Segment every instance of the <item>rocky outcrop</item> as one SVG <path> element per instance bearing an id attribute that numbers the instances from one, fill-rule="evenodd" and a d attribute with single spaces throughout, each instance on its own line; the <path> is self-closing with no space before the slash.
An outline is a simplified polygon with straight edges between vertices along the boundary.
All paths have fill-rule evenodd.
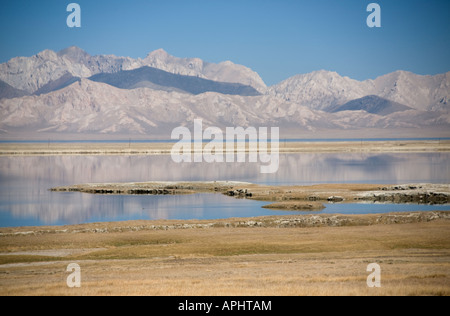
<path id="1" fill-rule="evenodd" d="M 227 191 L 227 195 L 233 197 L 238 197 L 242 198 L 247 197 L 252 197 L 253 195 L 252 193 L 247 190 L 249 189 L 238 189 L 236 190 L 229 190 Z"/>
<path id="2" fill-rule="evenodd" d="M 348 226 L 367 226 L 381 224 L 402 224 L 434 221 L 439 219 L 450 220 L 450 212 L 415 212 L 413 213 L 393 213 L 380 215 L 364 216 L 354 216 L 334 215 L 330 214 L 326 215 L 319 215 L 301 216 L 289 218 L 283 218 L 275 221 L 278 227 L 288 228 L 289 227 L 316 227 L 329 226 L 333 227 Z"/>
<path id="3" fill-rule="evenodd" d="M 448 191 L 444 192 L 449 185 L 397 185 L 399 186 L 381 187 L 379 191 L 364 194 L 354 199 L 357 200 L 380 202 L 387 203 L 405 203 L 428 204 L 448 204 L 450 201 L 450 195 Z"/>
<path id="4" fill-rule="evenodd" d="M 332 203 L 343 202 L 345 199 L 343 197 L 337 196 L 332 196 L 328 198 L 327 201 Z"/>

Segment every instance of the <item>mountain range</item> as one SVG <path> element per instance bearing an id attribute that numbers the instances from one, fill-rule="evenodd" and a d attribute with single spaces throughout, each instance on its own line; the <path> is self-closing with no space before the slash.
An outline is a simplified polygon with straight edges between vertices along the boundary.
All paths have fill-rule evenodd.
<path id="1" fill-rule="evenodd" d="M 217 64 L 205 62 L 197 58 L 177 58 L 160 49 L 151 53 L 145 59 L 135 59 L 110 55 L 91 56 L 78 47 L 70 47 L 59 52 L 46 50 L 32 57 L 18 57 L 0 65 L 0 137 L 4 139 L 23 138 L 58 138 L 111 137 L 170 138 L 170 131 L 176 126 L 190 126 L 195 118 L 203 119 L 205 126 L 279 126 L 282 137 L 369 137 L 421 137 L 425 136 L 450 137 L 450 119 L 448 102 L 450 97 L 450 72 L 433 76 L 423 76 L 404 71 L 397 71 L 372 80 L 360 81 L 341 76 L 337 73 L 324 70 L 292 77 L 268 88 L 257 73 L 246 67 L 228 61 Z"/>

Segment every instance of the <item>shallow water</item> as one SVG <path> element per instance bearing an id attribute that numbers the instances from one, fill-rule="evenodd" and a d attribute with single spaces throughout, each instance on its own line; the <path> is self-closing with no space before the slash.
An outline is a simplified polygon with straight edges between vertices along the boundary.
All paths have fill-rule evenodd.
<path id="1" fill-rule="evenodd" d="M 259 173 L 260 165 L 247 163 L 221 163 L 217 164 L 197 163 L 174 164 L 169 156 L 67 156 L 45 157 L 0 157 L 0 226 L 29 226 L 74 224 L 90 222 L 115 221 L 142 219 L 209 219 L 286 214 L 286 212 L 267 210 L 260 207 L 267 203 L 229 198 L 218 194 L 200 194 L 185 196 L 109 196 L 54 192 L 47 191 L 51 187 L 84 183 L 162 181 L 204 181 L 223 180 L 246 181 L 260 184 L 283 185 L 305 185 L 323 183 L 365 183 L 388 184 L 421 183 L 450 183 L 450 153 L 435 153 L 413 154 L 406 154 L 300 154 L 280 155 L 280 170 L 275 174 L 264 175 Z M 376 213 L 398 211 L 427 210 L 450 210 L 450 206 L 360 205 L 341 205 L 335 204 L 327 207 L 323 212 L 332 213 Z"/>

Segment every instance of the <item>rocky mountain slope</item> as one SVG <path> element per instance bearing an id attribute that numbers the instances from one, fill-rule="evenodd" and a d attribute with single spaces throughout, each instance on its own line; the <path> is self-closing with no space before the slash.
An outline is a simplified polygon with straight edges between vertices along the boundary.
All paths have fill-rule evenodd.
<path id="1" fill-rule="evenodd" d="M 403 71 L 399 71 L 379 77 L 374 80 L 359 81 L 344 77 L 334 72 L 322 71 L 318 71 L 309 74 L 297 75 L 269 88 L 269 94 L 302 104 L 316 110 L 323 110 L 335 106 L 342 105 L 352 100 L 362 98 L 366 96 L 373 95 L 414 108 L 418 110 L 444 110 L 448 109 L 448 102 L 450 99 L 450 72 L 443 74 L 432 76 L 422 76 Z"/>
<path id="2" fill-rule="evenodd" d="M 179 126 L 192 126 L 194 119 L 203 119 L 204 126 L 217 126 L 223 129 L 228 126 L 278 126 L 284 129 L 295 129 L 301 136 L 302 132 L 326 129 L 333 130 L 349 130 L 367 128 L 416 128 L 422 126 L 439 126 L 447 129 L 450 124 L 449 115 L 438 111 L 420 111 L 414 110 L 399 112 L 384 116 L 369 113 L 365 111 L 348 111 L 333 113 L 312 110 L 304 106 L 268 95 L 250 97 L 234 95 L 228 95 L 211 92 L 196 95 L 174 92 L 159 91 L 146 88 L 127 90 L 81 78 L 80 81 L 58 91 L 38 96 L 29 96 L 13 99 L 4 99 L 0 101 L 0 110 L 1 114 L 0 129 L 12 132 L 17 130 L 34 132 L 67 133 L 162 135 L 169 139 L 172 128 Z"/>
<path id="3" fill-rule="evenodd" d="M 5 82 L 4 82 L 0 80 L 0 98 L 16 98 L 28 95 L 28 93 L 22 90 L 18 89 L 15 88 Z"/>

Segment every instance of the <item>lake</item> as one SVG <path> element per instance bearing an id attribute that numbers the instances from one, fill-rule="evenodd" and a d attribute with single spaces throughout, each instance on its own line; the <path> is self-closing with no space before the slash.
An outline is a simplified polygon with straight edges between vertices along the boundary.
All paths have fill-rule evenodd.
<path id="1" fill-rule="evenodd" d="M 302 154 L 280 155 L 280 168 L 276 174 L 260 174 L 260 164 L 238 163 L 222 163 L 218 164 L 198 163 L 174 163 L 169 156 L 86 156 L 0 157 L 0 227 L 56 225 L 76 224 L 94 222 L 146 219 L 211 219 L 292 214 L 281 211 L 274 211 L 260 208 L 269 203 L 232 198 L 218 194 L 199 194 L 184 196 L 127 196 L 93 195 L 77 193 L 49 192 L 49 188 L 59 186 L 86 183 L 165 181 L 212 181 L 216 180 L 245 181 L 259 184 L 278 185 L 307 185 L 325 183 L 363 183 L 386 184 L 429 183 L 450 183 L 450 153 L 366 154 L 345 153 L 335 154 Z M 450 210 L 450 206 L 358 204 L 333 204 L 328 206 L 323 212 L 348 214 L 377 213 L 400 211 Z"/>

